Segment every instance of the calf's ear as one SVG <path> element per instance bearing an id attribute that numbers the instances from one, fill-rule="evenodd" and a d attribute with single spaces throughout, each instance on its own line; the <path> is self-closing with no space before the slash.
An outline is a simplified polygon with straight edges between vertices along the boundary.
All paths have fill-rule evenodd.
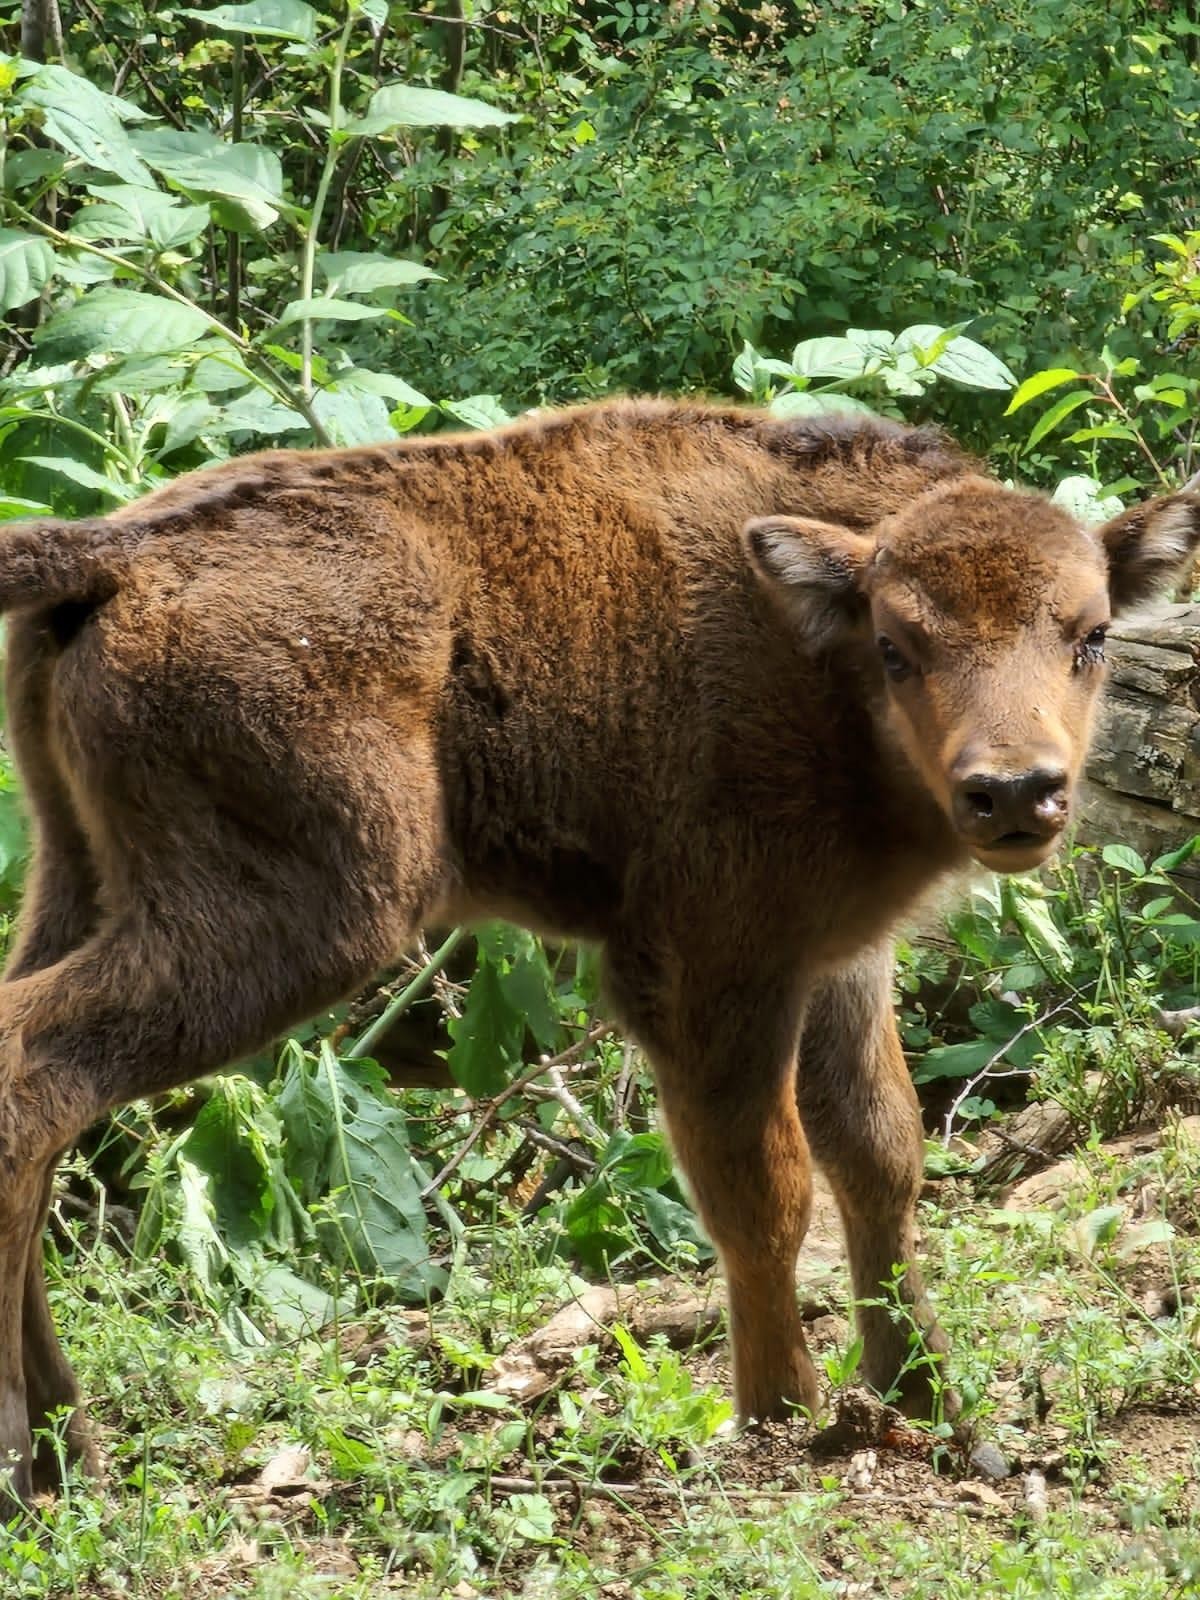
<path id="1" fill-rule="evenodd" d="M 1179 494 L 1150 500 L 1114 518 L 1099 530 L 1108 561 L 1110 598 L 1114 615 L 1124 613 L 1154 598 L 1185 566 L 1200 544 L 1200 485 L 1195 478 Z"/>
<path id="2" fill-rule="evenodd" d="M 750 520 L 743 529 L 743 541 L 751 567 L 761 583 L 811 641 L 817 644 L 832 643 L 838 636 L 853 631 L 867 614 L 861 579 L 876 550 L 873 541 L 843 526 L 806 518 L 775 516 Z"/>

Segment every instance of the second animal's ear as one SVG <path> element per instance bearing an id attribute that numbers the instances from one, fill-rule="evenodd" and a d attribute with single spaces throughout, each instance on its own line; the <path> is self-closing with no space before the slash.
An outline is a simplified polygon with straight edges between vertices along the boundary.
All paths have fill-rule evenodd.
<path id="1" fill-rule="evenodd" d="M 750 564 L 762 584 L 815 644 L 833 643 L 839 634 L 850 631 L 866 613 L 861 579 L 876 550 L 872 540 L 842 526 L 806 518 L 775 516 L 748 521 L 742 535 Z"/>
<path id="2" fill-rule="evenodd" d="M 1173 578 L 1177 577 L 1200 545 L 1200 498 L 1193 480 L 1181 494 L 1153 499 L 1118 516 L 1098 530 L 1108 559 L 1110 596 L 1113 614 L 1122 614 L 1156 597 Z"/>

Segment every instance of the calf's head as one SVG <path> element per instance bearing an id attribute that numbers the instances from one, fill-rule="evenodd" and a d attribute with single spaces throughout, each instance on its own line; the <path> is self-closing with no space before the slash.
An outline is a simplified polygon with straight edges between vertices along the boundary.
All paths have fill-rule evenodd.
<path id="1" fill-rule="evenodd" d="M 1200 540 L 1200 496 L 1190 491 L 1148 502 L 1098 528 L 1086 528 L 1042 496 L 1011 491 L 981 477 L 963 476 L 929 491 L 867 532 L 803 518 L 768 517 L 748 523 L 744 536 L 751 565 L 799 630 L 818 648 L 847 647 L 860 658 L 883 716 L 967 851 L 984 866 L 999 871 L 1025 871 L 1047 859 L 1068 821 L 1103 676 L 1105 634 L 1112 619 L 1151 598 L 1184 564 Z"/>

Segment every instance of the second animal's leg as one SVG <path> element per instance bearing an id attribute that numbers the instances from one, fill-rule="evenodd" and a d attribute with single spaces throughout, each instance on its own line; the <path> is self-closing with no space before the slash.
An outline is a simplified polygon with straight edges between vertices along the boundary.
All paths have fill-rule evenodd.
<path id="1" fill-rule="evenodd" d="M 915 1204 L 922 1178 L 923 1140 L 920 1110 L 897 1035 L 891 996 L 892 952 L 889 948 L 870 953 L 846 971 L 824 981 L 815 989 L 805 1013 L 800 1045 L 797 1098 L 812 1153 L 828 1177 L 842 1214 L 855 1295 L 861 1303 L 857 1319 L 864 1342 L 863 1367 L 868 1381 L 884 1394 L 898 1389 L 901 1405 L 912 1414 L 929 1415 L 936 1403 L 929 1358 L 943 1355 L 948 1345 L 927 1298 L 915 1256 Z M 898 1305 L 887 1306 L 888 1287 L 895 1282 Z M 942 1394 L 942 1406 L 953 1405 L 952 1395 Z"/>
<path id="2" fill-rule="evenodd" d="M 727 1280 L 736 1406 L 742 1418 L 776 1418 L 798 1407 L 816 1409 L 818 1381 L 806 1344 L 795 1291 L 795 1263 L 807 1228 L 811 1203 L 811 1168 L 794 1092 L 797 1005 L 788 979 L 765 983 L 753 973 L 701 971 L 684 961 L 672 980 L 648 987 L 646 963 L 613 972 L 612 989 L 625 1023 L 649 1052 L 670 1136 L 705 1227 L 718 1250 Z"/>

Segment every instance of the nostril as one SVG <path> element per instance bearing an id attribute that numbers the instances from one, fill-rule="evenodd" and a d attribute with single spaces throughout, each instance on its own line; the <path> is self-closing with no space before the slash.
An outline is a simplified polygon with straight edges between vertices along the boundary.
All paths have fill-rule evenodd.
<path id="1" fill-rule="evenodd" d="M 966 805 L 974 816 L 980 819 L 989 819 L 993 816 L 994 808 L 994 803 L 992 795 L 983 789 L 969 789 L 963 792 L 963 799 Z"/>

